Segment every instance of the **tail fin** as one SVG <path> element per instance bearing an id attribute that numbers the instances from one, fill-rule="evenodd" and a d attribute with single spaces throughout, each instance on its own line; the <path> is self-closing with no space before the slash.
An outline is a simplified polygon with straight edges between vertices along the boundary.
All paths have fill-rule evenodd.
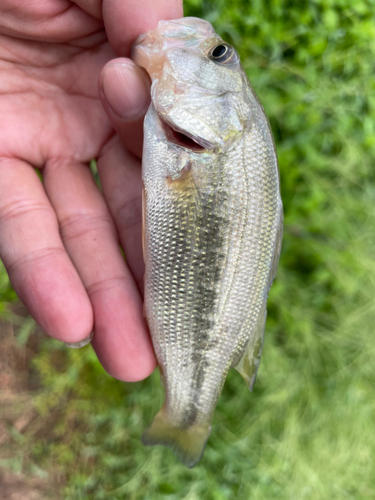
<path id="1" fill-rule="evenodd" d="M 183 464 L 189 468 L 193 468 L 201 458 L 210 433 L 211 428 L 210 424 L 194 424 L 187 428 L 181 428 L 173 424 L 168 417 L 167 413 L 163 407 L 154 418 L 152 424 L 147 428 L 142 437 L 142 443 L 146 446 L 151 446 L 159 444 L 166 446 L 172 449 L 176 456 Z"/>

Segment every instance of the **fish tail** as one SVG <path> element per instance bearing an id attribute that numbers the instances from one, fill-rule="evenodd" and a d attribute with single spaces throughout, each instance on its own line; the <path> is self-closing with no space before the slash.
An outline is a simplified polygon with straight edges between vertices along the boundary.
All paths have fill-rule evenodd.
<path id="1" fill-rule="evenodd" d="M 169 418 L 164 406 L 157 414 L 149 427 L 145 431 L 142 437 L 142 443 L 146 446 L 152 446 L 158 444 L 164 445 L 172 449 L 177 458 L 186 466 L 190 468 L 194 467 L 201 457 L 211 429 L 211 425 L 202 423 L 189 426 L 188 428 L 175 425 Z"/>

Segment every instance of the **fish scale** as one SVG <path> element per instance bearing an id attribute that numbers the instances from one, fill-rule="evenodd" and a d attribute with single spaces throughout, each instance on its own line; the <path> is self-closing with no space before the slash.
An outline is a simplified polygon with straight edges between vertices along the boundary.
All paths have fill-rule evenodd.
<path id="1" fill-rule="evenodd" d="M 160 444 L 169 445 L 184 464 L 191 468 L 200 459 L 210 432 L 212 416 L 229 368 L 234 367 L 242 374 L 251 391 L 255 380 L 263 345 L 267 295 L 276 271 L 282 237 L 282 210 L 277 162 L 272 136 L 266 116 L 241 66 L 236 52 L 216 35 L 208 22 L 192 18 L 159 23 L 158 28 L 136 40 L 133 50 L 133 60 L 148 71 L 152 79 L 152 102 L 145 118 L 143 164 L 144 202 L 145 312 L 165 388 L 165 403 L 142 438 L 146 445 Z M 219 46 L 218 54 L 226 54 L 227 59 L 215 60 L 213 50 Z"/>

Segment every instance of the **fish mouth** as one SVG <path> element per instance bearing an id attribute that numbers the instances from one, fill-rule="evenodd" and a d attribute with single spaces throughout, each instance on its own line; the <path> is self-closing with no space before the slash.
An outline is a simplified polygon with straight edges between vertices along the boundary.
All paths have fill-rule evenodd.
<path id="1" fill-rule="evenodd" d="M 192 137 L 176 127 L 172 127 L 170 124 L 165 121 L 158 115 L 160 121 L 167 140 L 169 142 L 175 145 L 180 147 L 197 153 L 201 153 L 207 151 L 207 147 L 197 142 L 200 139 L 193 139 Z"/>

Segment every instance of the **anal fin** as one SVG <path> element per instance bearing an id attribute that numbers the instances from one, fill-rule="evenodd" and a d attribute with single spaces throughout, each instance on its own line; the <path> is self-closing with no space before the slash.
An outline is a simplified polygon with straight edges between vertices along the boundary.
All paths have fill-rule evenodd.
<path id="1" fill-rule="evenodd" d="M 276 231 L 274 252 L 270 267 L 268 278 L 268 286 L 258 316 L 257 324 L 254 329 L 239 361 L 234 367 L 243 377 L 251 392 L 254 386 L 263 348 L 265 324 L 267 313 L 267 299 L 268 293 L 276 274 L 281 248 L 283 229 L 283 212 L 281 200 L 279 200 L 278 214 Z"/>
<path id="2" fill-rule="evenodd" d="M 234 367 L 243 377 L 250 391 L 252 392 L 254 386 L 263 348 L 265 324 L 267 313 L 266 307 L 267 297 L 266 297 L 262 304 L 262 306 L 258 316 L 258 321 L 254 330 L 249 340 L 239 361 Z"/>

